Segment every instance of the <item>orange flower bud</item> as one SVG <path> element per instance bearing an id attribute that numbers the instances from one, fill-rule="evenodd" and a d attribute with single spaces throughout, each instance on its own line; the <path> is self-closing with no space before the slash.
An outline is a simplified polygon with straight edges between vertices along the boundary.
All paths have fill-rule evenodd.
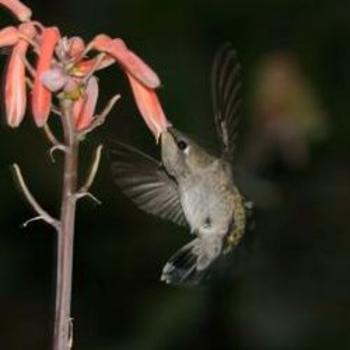
<path id="1" fill-rule="evenodd" d="M 32 111 L 35 123 L 39 127 L 44 126 L 47 121 L 50 112 L 51 106 L 52 94 L 50 90 L 45 87 L 42 81 L 42 76 L 46 71 L 50 69 L 54 53 L 55 47 L 60 38 L 59 30 L 56 27 L 44 28 L 42 35 L 39 55 L 37 63 L 34 84 L 32 92 Z"/>
<path id="2" fill-rule="evenodd" d="M 166 118 L 157 95 L 154 90 L 147 87 L 142 84 L 136 79 L 131 74 L 127 73 L 129 79 L 136 103 L 141 114 L 145 122 L 154 135 L 157 141 L 158 141 L 160 134 L 168 128 L 171 124 Z"/>
<path id="3" fill-rule="evenodd" d="M 0 0 L 0 5 L 2 5 L 11 11 L 19 20 L 23 22 L 28 21 L 31 17 L 32 13 L 31 9 L 26 6 L 18 0 Z"/>

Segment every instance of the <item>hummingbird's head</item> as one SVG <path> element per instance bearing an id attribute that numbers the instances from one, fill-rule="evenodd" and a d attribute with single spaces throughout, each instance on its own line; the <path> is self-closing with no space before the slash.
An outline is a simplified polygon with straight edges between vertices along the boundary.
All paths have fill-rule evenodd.
<path id="1" fill-rule="evenodd" d="M 179 176 L 184 176 L 188 174 L 194 174 L 199 171 L 211 161 L 212 157 L 201 147 L 194 142 L 190 137 L 174 128 L 170 127 L 161 134 L 161 149 L 162 161 L 168 173 L 176 177 Z"/>

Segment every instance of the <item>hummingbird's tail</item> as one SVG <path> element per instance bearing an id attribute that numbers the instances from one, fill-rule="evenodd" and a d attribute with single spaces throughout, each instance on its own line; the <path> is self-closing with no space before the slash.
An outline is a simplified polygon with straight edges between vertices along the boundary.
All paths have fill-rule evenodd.
<path id="1" fill-rule="evenodd" d="M 169 284 L 190 286 L 199 284 L 201 282 L 208 276 L 208 268 L 211 264 L 218 256 L 220 254 L 221 248 L 217 249 L 215 253 L 207 254 L 203 250 L 203 243 L 201 239 L 197 238 L 184 246 L 173 255 L 165 265 L 162 272 L 161 280 Z"/>

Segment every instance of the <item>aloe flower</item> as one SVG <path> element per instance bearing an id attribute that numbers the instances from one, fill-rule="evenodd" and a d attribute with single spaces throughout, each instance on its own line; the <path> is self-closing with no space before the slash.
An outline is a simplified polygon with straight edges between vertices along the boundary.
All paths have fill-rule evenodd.
<path id="1" fill-rule="evenodd" d="M 5 103 L 7 124 L 13 128 L 18 127 L 22 120 L 25 114 L 27 101 L 26 94 L 25 67 L 23 58 L 25 57 L 29 45 L 27 41 L 23 39 L 19 39 L 13 48 L 9 61 L 6 73 L 5 84 L 5 92 L 4 96 Z M 35 30 L 33 26 L 29 24 L 23 24 L 19 27 L 21 32 L 28 37 L 33 37 L 35 33 Z"/>
<path id="2" fill-rule="evenodd" d="M 111 56 L 121 65 L 127 75 L 139 110 L 146 124 L 152 132 L 158 141 L 160 134 L 170 126 L 170 122 L 166 118 L 157 95 L 154 89 L 160 86 L 160 80 L 155 72 L 140 58 L 133 52 L 127 48 L 123 40 L 119 39 L 113 39 L 103 34 L 102 35 L 96 36 L 92 43 L 93 48 L 100 51 L 108 53 Z"/>
<path id="3" fill-rule="evenodd" d="M 151 130 L 155 137 L 158 142 L 160 134 L 165 130 L 171 125 L 169 121 L 166 118 L 155 90 L 148 87 L 142 84 L 131 74 L 127 73 L 128 78 L 135 98 L 136 103 L 143 118 L 147 126 Z"/>
<path id="4" fill-rule="evenodd" d="M 8 125 L 12 127 L 17 127 L 23 119 L 26 107 L 26 90 L 25 86 L 26 74 L 25 63 L 27 48 L 33 45 L 38 56 L 34 76 L 31 99 L 33 119 L 38 127 L 42 127 L 46 124 L 53 107 L 52 102 L 52 93 L 57 94 L 64 90 L 66 97 L 71 99 L 74 111 L 74 118 L 77 130 L 84 130 L 92 122 L 98 94 L 98 84 L 96 78 L 92 79 L 94 72 L 106 68 L 116 62 L 128 76 L 136 103 L 146 124 L 158 140 L 160 133 L 170 125 L 165 116 L 156 93 L 155 89 L 160 86 L 160 80 L 156 73 L 120 39 L 113 39 L 104 34 L 97 35 L 87 46 L 79 36 L 61 38 L 58 28 L 40 26 L 37 33 L 33 22 L 29 22 L 19 26 L 19 28 L 11 27 L 4 28 L 0 32 L 0 46 L 13 46 L 13 53 L 10 60 L 5 87 L 5 101 Z M 86 56 L 91 49 L 100 52 L 96 57 L 90 57 Z"/>
<path id="5" fill-rule="evenodd" d="M 0 4 L 9 10 L 21 23 L 16 26 L 0 27 L 0 47 L 8 47 L 12 50 L 10 54 L 4 81 L 4 99 L 7 125 L 14 128 L 19 126 L 25 115 L 27 103 L 27 89 L 31 94 L 31 112 L 36 126 L 42 128 L 51 146 L 50 155 L 55 151 L 62 150 L 64 158 L 62 176 L 62 184 L 59 217 L 55 217 L 42 207 L 30 190 L 18 164 L 13 164 L 13 170 L 20 189 L 36 215 L 26 222 L 24 226 L 34 221 L 42 220 L 57 231 L 57 261 L 55 315 L 53 335 L 53 350 L 70 350 L 73 339 L 73 326 L 70 308 L 71 304 L 72 270 L 76 208 L 79 199 L 89 197 L 99 202 L 90 192 L 101 160 L 102 145 L 97 146 L 84 182 L 80 180 L 79 157 L 79 147 L 88 134 L 103 124 L 121 95 L 115 93 L 100 112 L 95 112 L 99 94 L 99 82 L 96 76 L 99 71 L 113 65 L 117 66 L 127 75 L 136 103 L 145 122 L 157 140 L 162 132 L 170 125 L 166 118 L 155 90 L 160 86 L 160 80 L 156 73 L 137 55 L 127 47 L 123 40 L 102 34 L 95 36 L 92 41 L 86 43 L 78 36 L 66 37 L 61 35 L 58 27 L 47 27 L 37 21 L 31 21 L 32 11 L 18 0 L 0 0 Z M 50 113 L 55 114 L 62 128 L 54 131 L 50 127 Z"/>
<path id="6" fill-rule="evenodd" d="M 48 118 L 51 109 L 51 105 L 52 95 L 51 91 L 45 87 L 42 81 L 42 74 L 50 69 L 56 45 L 60 39 L 60 35 L 59 30 L 55 27 L 51 27 L 49 28 L 45 28 L 42 34 L 41 41 L 39 57 L 38 58 L 33 89 L 32 94 L 32 111 L 35 123 L 39 127 L 44 126 Z"/>
<path id="7" fill-rule="evenodd" d="M 111 56 L 117 60 L 119 64 L 123 67 L 125 71 L 132 75 L 143 84 L 148 87 L 154 89 L 160 87 L 160 80 L 156 73 L 139 57 L 135 53 L 128 49 L 126 45 L 123 40 L 119 39 L 112 39 L 106 35 L 103 34 L 96 36 L 92 43 L 94 48 L 99 51 L 108 53 Z"/>
<path id="8" fill-rule="evenodd" d="M 154 71 L 140 58 L 135 53 L 128 49 L 124 42 L 120 39 L 112 39 L 108 36 L 104 34 L 100 34 L 93 39 L 84 49 L 84 42 L 79 37 L 67 38 L 63 38 L 57 43 L 56 54 L 64 61 L 68 62 L 66 70 L 57 65 L 47 70 L 40 75 L 40 81 L 46 88 L 52 92 L 56 92 L 63 89 L 68 97 L 69 95 L 73 102 L 73 113 L 77 130 L 82 130 L 88 127 L 88 124 L 92 122 L 94 109 L 97 102 L 98 88 L 97 80 L 89 78 L 89 84 L 84 83 L 85 77 L 92 75 L 95 71 L 106 68 L 114 63 L 118 63 L 124 71 L 128 77 L 130 82 L 137 106 L 146 124 L 154 135 L 158 141 L 160 133 L 171 125 L 166 118 L 155 90 L 160 84 L 160 80 Z M 101 52 L 98 56 L 86 59 L 85 56 L 92 49 Z M 83 81 L 83 86 L 78 82 Z M 87 85 L 85 89 L 81 87 Z"/>

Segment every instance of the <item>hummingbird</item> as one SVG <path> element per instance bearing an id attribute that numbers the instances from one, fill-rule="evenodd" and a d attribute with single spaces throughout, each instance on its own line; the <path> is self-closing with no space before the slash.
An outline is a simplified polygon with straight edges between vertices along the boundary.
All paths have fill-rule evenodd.
<path id="1" fill-rule="evenodd" d="M 138 207 L 146 212 L 171 221 L 178 225 L 187 226 L 194 238 L 174 254 L 163 267 L 161 281 L 176 285 L 195 285 L 200 283 L 218 258 L 233 250 L 239 243 L 246 230 L 247 212 L 250 206 L 236 186 L 233 165 L 239 117 L 241 109 L 241 67 L 236 52 L 229 43 L 221 47 L 214 58 L 211 75 L 211 90 L 214 118 L 221 151 L 219 156 L 213 155 L 184 133 L 171 126 L 160 134 L 161 162 L 130 146 L 115 141 L 110 151 L 112 173 L 116 184 L 126 196 L 130 198 Z"/>

